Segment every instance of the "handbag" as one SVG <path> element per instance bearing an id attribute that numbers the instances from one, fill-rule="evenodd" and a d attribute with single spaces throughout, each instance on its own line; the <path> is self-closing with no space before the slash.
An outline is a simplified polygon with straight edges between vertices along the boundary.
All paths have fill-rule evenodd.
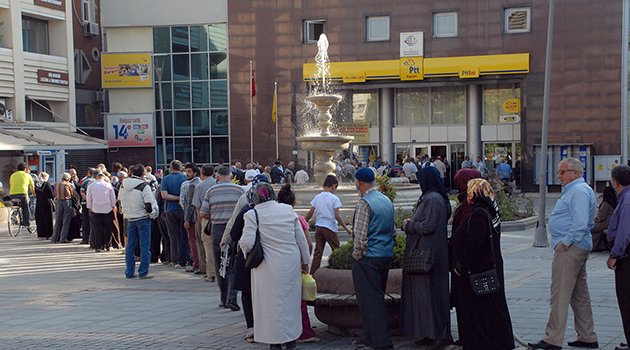
<path id="1" fill-rule="evenodd" d="M 255 242 L 251 251 L 247 255 L 245 263 L 245 267 L 251 269 L 257 268 L 262 262 L 264 258 L 263 249 L 260 240 L 259 222 L 258 215 L 255 208 L 254 211 L 256 218 L 256 225 L 257 223 L 256 231 L 256 235 Z"/>
<path id="2" fill-rule="evenodd" d="M 404 261 L 403 268 L 403 272 L 407 274 L 418 274 L 429 273 L 432 269 L 434 261 L 434 252 L 432 248 L 418 248 L 421 239 L 419 238 L 414 245 L 408 252 L 405 256 Z"/>
<path id="3" fill-rule="evenodd" d="M 495 254 L 493 246 L 493 236 L 494 228 L 490 219 L 490 214 L 485 209 L 481 209 L 486 213 L 490 230 L 489 236 L 490 238 L 490 247 L 493 264 L 492 268 L 483 272 L 474 274 L 469 273 L 469 278 L 473 293 L 478 296 L 481 296 L 497 292 L 500 288 L 500 283 L 495 261 Z"/>

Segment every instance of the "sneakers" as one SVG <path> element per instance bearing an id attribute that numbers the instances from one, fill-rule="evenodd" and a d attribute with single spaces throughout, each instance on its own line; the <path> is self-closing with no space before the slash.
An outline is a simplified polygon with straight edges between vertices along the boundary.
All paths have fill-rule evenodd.
<path id="1" fill-rule="evenodd" d="M 205 277 L 204 280 L 207 282 L 215 282 L 215 279 L 217 279 L 213 276 L 209 277 Z"/>
<path id="2" fill-rule="evenodd" d="M 253 343 L 254 341 L 254 332 L 253 328 L 248 328 L 244 336 L 244 340 L 249 343 Z"/>
<path id="3" fill-rule="evenodd" d="M 138 276 L 139 279 L 150 279 L 154 278 L 154 276 L 150 274 L 148 274 L 144 275 Z"/>
<path id="4" fill-rule="evenodd" d="M 228 303 L 226 306 L 226 308 L 228 308 L 233 311 L 240 311 L 240 308 L 238 304 L 234 303 Z"/>
<path id="5" fill-rule="evenodd" d="M 190 272 L 191 273 L 195 271 L 193 267 L 189 265 L 185 267 L 185 271 L 188 272 Z"/>

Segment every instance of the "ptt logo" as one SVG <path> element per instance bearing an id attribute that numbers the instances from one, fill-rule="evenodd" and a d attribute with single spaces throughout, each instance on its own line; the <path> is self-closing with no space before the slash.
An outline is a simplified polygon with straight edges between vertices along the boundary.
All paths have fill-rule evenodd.
<path id="1" fill-rule="evenodd" d="M 404 61 L 403 65 L 407 67 L 408 71 L 408 74 L 420 74 L 420 67 L 417 66 L 415 60 L 410 58 L 405 61 Z"/>

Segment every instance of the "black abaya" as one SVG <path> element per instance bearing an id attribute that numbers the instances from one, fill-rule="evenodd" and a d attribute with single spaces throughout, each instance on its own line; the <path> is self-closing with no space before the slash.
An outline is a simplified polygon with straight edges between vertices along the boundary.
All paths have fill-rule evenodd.
<path id="1" fill-rule="evenodd" d="M 54 197 L 52 187 L 48 182 L 43 182 L 37 185 L 35 193 L 36 197 L 35 215 L 37 230 L 37 236 L 43 238 L 50 238 L 53 233 L 53 207 L 52 200 Z"/>

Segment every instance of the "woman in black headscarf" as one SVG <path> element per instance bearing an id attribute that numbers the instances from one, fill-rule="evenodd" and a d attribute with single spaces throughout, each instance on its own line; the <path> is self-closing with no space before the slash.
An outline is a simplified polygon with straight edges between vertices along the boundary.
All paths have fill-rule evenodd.
<path id="1" fill-rule="evenodd" d="M 428 273 L 414 274 L 408 273 L 403 270 L 403 277 L 401 299 L 401 329 L 403 333 L 414 337 L 418 344 L 436 347 L 448 344 L 450 340 L 450 325 L 447 234 L 447 224 L 451 214 L 451 206 L 438 170 L 434 167 L 428 166 L 421 170 L 419 180 L 422 194 L 417 203 L 415 212 L 412 218 L 404 222 L 402 228 L 406 234 L 406 257 L 411 250 L 420 248 L 433 250 L 434 260 L 432 268 Z"/>
<path id="2" fill-rule="evenodd" d="M 470 213 L 451 238 L 453 267 L 451 288 L 457 313 L 459 340 L 464 350 L 510 350 L 514 348 L 514 342 L 511 321 L 505 295 L 503 265 L 500 247 L 500 218 L 497 204 L 494 198 L 494 193 L 489 183 L 483 179 L 473 179 L 468 182 L 467 200 L 471 207 Z M 470 275 L 486 271 L 493 268 L 497 271 L 500 289 L 493 293 L 482 295 L 477 295 L 473 292 L 470 280 Z"/>
<path id="3" fill-rule="evenodd" d="M 613 213 L 617 205 L 617 198 L 616 193 L 613 187 L 607 186 L 604 190 L 603 195 L 603 199 L 598 208 L 597 214 L 594 221 L 594 226 L 591 231 L 592 235 L 593 248 L 592 251 L 596 252 L 608 250 L 607 239 L 605 230 L 607 230 Z"/>
<path id="4" fill-rule="evenodd" d="M 37 227 L 37 235 L 40 240 L 50 239 L 53 233 L 53 226 L 54 196 L 52 187 L 48 182 L 49 175 L 45 172 L 39 174 L 40 180 L 35 187 L 36 202 L 35 211 L 35 216 Z"/>

